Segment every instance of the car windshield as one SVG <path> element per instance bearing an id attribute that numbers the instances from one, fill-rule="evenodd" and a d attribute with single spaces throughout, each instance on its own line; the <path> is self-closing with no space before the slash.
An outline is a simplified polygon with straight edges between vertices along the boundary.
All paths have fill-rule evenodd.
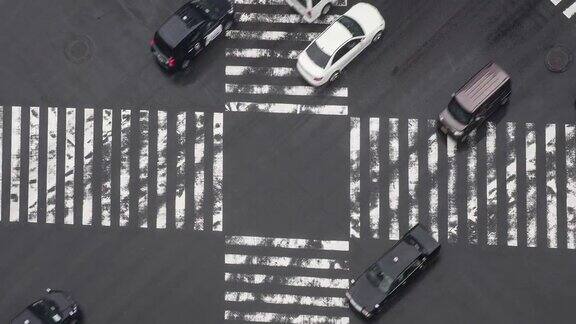
<path id="1" fill-rule="evenodd" d="M 393 281 L 393 279 L 382 271 L 378 264 L 374 264 L 368 271 L 367 276 L 368 280 L 372 285 L 380 290 L 385 293 L 387 293 Z"/>
<path id="2" fill-rule="evenodd" d="M 360 25 L 353 19 L 347 16 L 343 15 L 337 20 L 337 21 L 345 27 L 353 36 L 354 37 L 362 36 L 365 34 L 364 33 Z"/>
<path id="3" fill-rule="evenodd" d="M 459 105 L 455 99 L 452 99 L 448 105 L 448 110 L 453 117 L 454 118 L 460 123 L 464 125 L 468 124 L 472 117 L 472 115 L 466 111 Z"/>
<path id="4" fill-rule="evenodd" d="M 59 312 L 56 304 L 48 300 L 40 300 L 29 306 L 30 311 L 31 311 L 38 317 L 44 321 L 48 323 L 62 323 L 62 317 Z"/>
<path id="5" fill-rule="evenodd" d="M 307 54 L 313 62 L 317 65 L 322 68 L 325 68 L 330 58 L 330 56 L 323 51 L 322 50 L 316 43 L 317 42 L 313 42 L 307 49 L 306 52 Z"/>

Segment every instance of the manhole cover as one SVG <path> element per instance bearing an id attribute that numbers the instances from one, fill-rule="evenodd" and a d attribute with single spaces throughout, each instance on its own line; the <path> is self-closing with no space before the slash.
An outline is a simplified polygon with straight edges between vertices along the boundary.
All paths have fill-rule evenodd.
<path id="1" fill-rule="evenodd" d="M 94 47 L 92 41 L 89 37 L 85 36 L 76 36 L 66 43 L 64 51 L 66 58 L 70 61 L 74 63 L 80 63 L 84 62 L 88 60 L 92 57 L 92 52 Z"/>
<path id="2" fill-rule="evenodd" d="M 571 52 L 566 48 L 562 46 L 555 46 L 549 50 L 546 56 L 546 65 L 548 69 L 552 72 L 560 73 L 566 71 L 572 61 L 573 57 Z"/>

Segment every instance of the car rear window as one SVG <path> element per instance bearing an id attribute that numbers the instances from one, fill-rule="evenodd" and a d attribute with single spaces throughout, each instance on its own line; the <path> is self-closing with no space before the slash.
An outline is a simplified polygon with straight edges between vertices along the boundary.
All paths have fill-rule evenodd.
<path id="1" fill-rule="evenodd" d="M 320 67 L 325 68 L 330 58 L 330 56 L 323 51 L 322 50 L 316 43 L 317 42 L 313 42 L 308 48 L 306 51 L 307 54 L 314 63 Z"/>
<path id="2" fill-rule="evenodd" d="M 448 105 L 448 110 L 453 117 L 460 123 L 464 125 L 468 124 L 472 117 L 472 115 L 463 109 L 456 101 L 457 100 L 451 100 L 449 104 Z"/>
<path id="3" fill-rule="evenodd" d="M 174 49 L 170 46 L 156 33 L 154 37 L 154 43 L 159 50 L 165 55 L 169 56 L 173 56 L 174 53 Z"/>
<path id="4" fill-rule="evenodd" d="M 353 19 L 344 15 L 342 15 L 338 20 L 338 22 L 348 29 L 351 34 L 355 37 L 361 36 L 365 35 L 360 25 Z"/>

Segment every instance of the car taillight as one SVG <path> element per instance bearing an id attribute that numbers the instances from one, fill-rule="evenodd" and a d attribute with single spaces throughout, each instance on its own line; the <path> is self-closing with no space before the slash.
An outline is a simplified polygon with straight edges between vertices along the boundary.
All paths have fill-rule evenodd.
<path id="1" fill-rule="evenodd" d="M 171 66 L 171 68 L 176 66 L 176 60 L 172 57 L 169 58 L 167 63 L 170 68 Z"/>
<path id="2" fill-rule="evenodd" d="M 151 46 L 154 46 L 155 44 L 154 38 L 153 40 L 152 38 L 149 42 L 150 47 Z"/>

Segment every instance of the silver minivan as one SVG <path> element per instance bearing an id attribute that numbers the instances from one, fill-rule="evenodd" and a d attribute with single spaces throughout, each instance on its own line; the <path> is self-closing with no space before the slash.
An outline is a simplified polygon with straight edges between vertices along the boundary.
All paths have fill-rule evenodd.
<path id="1" fill-rule="evenodd" d="M 322 15 L 326 15 L 329 11 L 333 5 L 336 5 L 337 0 L 286 0 L 286 2 L 300 14 L 302 15 L 304 20 L 309 23 L 314 21 Z"/>

